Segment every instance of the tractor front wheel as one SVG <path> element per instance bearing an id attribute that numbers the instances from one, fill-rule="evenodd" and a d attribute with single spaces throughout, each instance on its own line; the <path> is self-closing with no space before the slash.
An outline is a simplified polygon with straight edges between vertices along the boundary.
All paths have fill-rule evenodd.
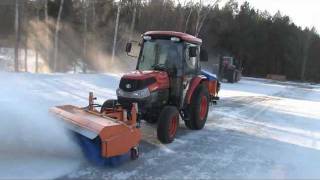
<path id="1" fill-rule="evenodd" d="M 106 100 L 101 107 L 100 113 L 102 113 L 108 109 L 113 108 L 115 108 L 118 102 L 117 100 L 111 99 L 110 100 Z"/>
<path id="2" fill-rule="evenodd" d="M 197 88 L 192 96 L 191 103 L 189 106 L 190 119 L 186 120 L 185 121 L 185 125 L 190 129 L 195 130 L 199 130 L 203 128 L 206 122 L 209 109 L 209 102 L 210 102 L 209 98 L 209 94 L 208 89 L 205 84 L 200 84 Z"/>
<path id="3" fill-rule="evenodd" d="M 172 106 L 167 106 L 163 108 L 160 114 L 158 123 L 157 132 L 157 136 L 160 141 L 165 144 L 171 143 L 174 139 L 176 135 L 177 130 L 179 125 L 179 113 L 176 107 Z"/>
<path id="4" fill-rule="evenodd" d="M 138 159 L 140 154 L 139 150 L 139 146 L 135 146 L 137 147 L 133 147 L 130 151 L 130 156 L 132 160 L 134 160 Z"/>

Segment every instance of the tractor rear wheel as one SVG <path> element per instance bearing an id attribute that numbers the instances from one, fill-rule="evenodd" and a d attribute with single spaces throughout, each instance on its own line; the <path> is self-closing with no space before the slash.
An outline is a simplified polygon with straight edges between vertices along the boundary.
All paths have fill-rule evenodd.
<path id="1" fill-rule="evenodd" d="M 209 97 L 209 93 L 207 87 L 206 88 L 205 84 L 200 84 L 197 88 L 192 96 L 191 103 L 189 106 L 190 118 L 190 119 L 185 121 L 185 125 L 190 129 L 195 130 L 199 130 L 203 128 L 206 122 L 209 109 L 209 101 L 210 103 Z"/>
<path id="2" fill-rule="evenodd" d="M 174 139 L 176 135 L 177 130 L 179 125 L 179 113 L 176 107 L 172 106 L 167 106 L 163 108 L 160 114 L 158 123 L 157 132 L 157 136 L 160 141 L 165 144 L 171 143 Z"/>
<path id="3" fill-rule="evenodd" d="M 241 72 L 238 71 L 237 74 L 236 78 L 236 82 L 239 82 L 241 78 L 242 74 L 241 76 Z"/>
<path id="4" fill-rule="evenodd" d="M 228 82 L 230 83 L 234 83 L 236 80 L 236 72 L 234 70 L 230 70 L 228 73 Z"/>

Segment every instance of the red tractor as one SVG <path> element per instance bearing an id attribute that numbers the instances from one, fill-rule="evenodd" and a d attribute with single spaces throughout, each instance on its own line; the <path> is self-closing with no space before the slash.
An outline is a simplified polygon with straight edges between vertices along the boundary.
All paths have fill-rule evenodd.
<path id="1" fill-rule="evenodd" d="M 239 82 L 242 76 L 242 62 L 239 60 L 232 57 L 226 56 L 222 56 L 220 59 L 219 65 L 219 69 L 218 76 L 220 81 L 223 81 L 221 80 L 225 79 L 230 83 L 234 83 Z"/>
<path id="2" fill-rule="evenodd" d="M 71 105 L 56 106 L 50 110 L 67 123 L 69 128 L 78 135 L 84 151 L 87 157 L 96 162 L 102 162 L 101 157 L 106 158 L 119 156 L 127 152 L 131 152 L 131 156 L 134 160 L 138 155 L 138 146 L 141 138 L 140 125 L 141 119 L 151 123 L 158 123 L 157 130 L 158 139 L 163 143 L 171 143 L 175 137 L 179 126 L 180 116 L 188 128 L 195 130 L 202 129 L 205 125 L 207 118 L 210 104 L 215 104 L 218 99 L 218 92 L 220 88 L 220 84 L 214 75 L 201 70 L 200 61 L 207 61 L 208 57 L 206 51 L 201 48 L 202 40 L 190 35 L 184 33 L 167 31 L 151 31 L 143 34 L 137 63 L 136 70 L 126 74 L 121 78 L 119 86 L 117 90 L 117 100 L 106 100 L 102 106 L 94 103 L 95 97 L 90 92 L 88 107 L 78 107 Z M 132 48 L 132 43 L 128 43 L 126 47 L 126 51 L 129 55 Z M 100 106 L 100 110 L 95 108 Z"/>
<path id="3" fill-rule="evenodd" d="M 118 103 L 127 108 L 134 102 L 138 102 L 139 112 L 139 118 L 151 123 L 158 122 L 157 132 L 158 138 L 162 143 L 169 143 L 174 140 L 179 124 L 179 117 L 181 117 L 187 127 L 193 130 L 198 130 L 203 128 L 206 122 L 210 103 L 214 104 L 218 99 L 218 95 L 220 84 L 214 75 L 201 70 L 200 61 L 207 61 L 208 57 L 207 52 L 201 48 L 202 40 L 188 34 L 178 32 L 164 31 L 151 31 L 143 34 L 143 39 L 140 44 L 141 48 L 137 63 L 136 70 L 123 76 L 120 81 L 119 87 L 117 91 Z M 125 51 L 129 54 L 132 48 L 132 43 L 128 43 Z M 109 106 L 109 101 L 105 106 Z"/>

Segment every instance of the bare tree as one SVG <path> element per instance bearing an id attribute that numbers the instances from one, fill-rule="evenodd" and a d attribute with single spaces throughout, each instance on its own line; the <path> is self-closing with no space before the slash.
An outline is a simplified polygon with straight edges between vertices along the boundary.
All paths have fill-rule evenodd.
<path id="1" fill-rule="evenodd" d="M 19 47 L 21 36 L 20 13 L 20 0 L 16 0 L 15 3 L 15 46 L 14 53 L 15 51 L 14 60 L 14 71 L 17 72 L 19 71 Z"/>
<path id="2" fill-rule="evenodd" d="M 39 59 L 38 56 L 38 52 L 36 49 L 35 54 L 35 72 L 38 73 L 39 71 L 39 61 L 38 63 Z"/>
<path id="3" fill-rule="evenodd" d="M 119 24 L 119 20 L 121 8 L 121 0 L 118 3 L 117 12 L 116 19 L 115 28 L 114 37 L 113 44 L 112 55 L 111 60 L 112 64 L 114 62 L 114 58 L 116 49 L 117 40 L 118 28 Z"/>
<path id="4" fill-rule="evenodd" d="M 82 69 L 85 74 L 86 72 L 86 66 L 87 50 L 87 31 L 88 27 L 87 22 L 87 16 L 88 2 L 87 0 L 83 0 L 82 2 L 83 6 L 83 10 L 84 14 L 83 19 L 83 65 Z"/>
<path id="5" fill-rule="evenodd" d="M 203 8 L 202 0 L 199 0 L 198 6 L 199 4 L 199 6 L 197 10 L 197 16 L 195 28 L 195 34 L 193 34 L 197 37 L 199 25 L 202 17 L 201 16 L 201 12 Z"/>
<path id="6" fill-rule="evenodd" d="M 176 6 L 177 12 L 177 21 L 176 19 L 177 25 L 177 30 L 182 31 L 180 32 L 184 31 L 185 27 L 184 26 L 185 13 L 186 15 L 185 9 L 186 5 L 185 5 L 187 1 L 186 0 L 182 1 L 185 3 L 183 5 L 180 0 L 176 0 L 177 2 L 177 8 Z"/>
<path id="7" fill-rule="evenodd" d="M 48 23 L 48 0 L 45 0 L 44 3 L 44 8 L 45 18 L 45 22 L 47 26 Z"/>
<path id="8" fill-rule="evenodd" d="M 309 50 L 310 44 L 312 33 L 312 31 L 315 31 L 314 28 L 310 31 L 306 31 L 307 34 L 306 35 L 305 39 L 303 43 L 303 56 L 302 60 L 301 73 L 300 78 L 303 82 L 305 79 L 305 75 L 306 67 L 308 59 Z"/>
<path id="9" fill-rule="evenodd" d="M 198 37 L 200 33 L 204 23 L 208 16 L 210 12 L 221 0 L 214 0 L 210 3 L 207 5 L 206 9 L 204 8 L 202 0 L 200 0 L 199 3 L 199 7 L 197 11 L 197 19 L 195 29 L 195 36 Z"/>
<path id="10" fill-rule="evenodd" d="M 95 9 L 95 3 L 96 3 L 96 0 L 92 0 L 91 2 L 93 3 L 90 4 L 92 5 L 92 13 L 94 13 L 92 15 L 93 16 L 93 20 L 95 21 L 96 20 L 96 9 Z M 94 23 L 96 23 L 94 22 Z"/>
<path id="11" fill-rule="evenodd" d="M 48 19 L 48 0 L 45 0 L 44 2 L 44 6 L 45 20 L 45 24 L 47 29 L 46 36 L 46 44 L 47 42 L 46 47 L 46 57 L 48 61 L 49 59 L 49 32 L 50 34 Z"/>
<path id="12" fill-rule="evenodd" d="M 26 35 L 25 39 L 25 43 L 24 56 L 24 62 L 25 72 L 28 72 L 28 38 Z"/>
<path id="13" fill-rule="evenodd" d="M 91 1 L 92 13 L 92 29 L 94 33 L 95 35 L 96 33 L 96 29 L 97 23 L 96 16 L 97 18 L 96 13 L 96 7 L 95 9 L 96 0 L 91 0 L 90 3 Z"/>
<path id="14" fill-rule="evenodd" d="M 24 68 L 25 72 L 28 72 L 28 32 L 27 28 L 28 24 L 28 8 L 27 8 L 25 3 L 22 5 L 24 6 L 23 11 L 23 16 L 22 14 L 23 19 L 23 23 L 22 23 L 23 28 L 24 40 Z"/>
<path id="15" fill-rule="evenodd" d="M 190 19 L 192 13 L 194 8 L 192 7 L 194 6 L 191 7 L 186 20 L 184 32 L 186 33 L 187 32 Z"/>
<path id="16" fill-rule="evenodd" d="M 140 0 L 132 0 L 133 12 L 131 24 L 130 28 L 130 32 L 129 41 L 131 41 L 133 36 L 135 24 L 136 19 L 137 7 L 137 6 L 139 2 L 138 1 Z"/>
<path id="17" fill-rule="evenodd" d="M 39 49 L 39 43 L 40 42 L 36 41 L 35 50 L 35 72 L 38 73 L 39 71 L 39 51 L 38 53 Z M 37 24 L 39 24 L 40 20 L 40 6 L 38 6 L 37 9 Z"/>
<path id="18" fill-rule="evenodd" d="M 95 44 L 97 41 L 97 34 L 98 36 L 97 28 L 97 24 L 98 20 L 97 22 L 96 7 L 96 0 L 91 0 L 90 3 L 91 1 L 92 13 L 92 21 L 91 26 L 93 33 L 92 40 Z M 96 53 L 94 53 L 92 58 L 94 58 L 96 60 L 98 56 L 98 54 Z"/>
<path id="19" fill-rule="evenodd" d="M 54 60 L 53 69 L 55 73 L 57 69 L 57 64 L 58 48 L 59 39 L 58 35 L 59 37 L 60 26 L 61 16 L 63 8 L 64 0 L 61 0 L 58 14 L 55 30 L 55 34 L 54 49 Z"/>

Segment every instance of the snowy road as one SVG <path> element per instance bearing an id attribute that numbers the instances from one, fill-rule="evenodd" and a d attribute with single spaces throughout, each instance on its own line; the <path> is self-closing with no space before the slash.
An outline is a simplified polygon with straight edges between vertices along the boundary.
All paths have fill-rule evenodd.
<path id="1" fill-rule="evenodd" d="M 6 105 L 4 110 L 0 112 L 6 116 L 1 116 L 0 139 L 2 143 L 0 147 L 0 178 L 19 177 L 15 172 L 24 169 L 20 177 L 71 178 L 111 179 L 142 178 L 184 178 L 188 179 L 199 178 L 310 178 L 320 178 L 320 87 L 305 84 L 289 83 L 280 83 L 264 80 L 247 78 L 236 84 L 222 84 L 221 101 L 211 109 L 206 127 L 200 131 L 193 131 L 186 129 L 182 121 L 176 140 L 171 145 L 162 145 L 157 141 L 155 129 L 151 125 L 143 124 L 143 130 L 144 138 L 141 146 L 142 156 L 137 160 L 126 163 L 116 168 L 104 168 L 92 166 L 79 155 L 77 147 L 64 145 L 70 141 L 64 134 L 59 134 L 60 128 L 49 123 L 51 131 L 34 133 L 33 124 L 40 129 L 48 128 L 48 123 L 37 124 L 38 121 L 42 121 L 47 115 L 46 109 L 54 105 L 68 103 L 86 105 L 87 92 L 94 91 L 100 100 L 114 97 L 119 78 L 115 76 L 105 75 L 41 75 L 0 73 L 0 102 Z M 29 146 L 28 153 L 19 153 L 19 156 L 27 157 L 31 161 L 30 155 L 33 149 L 40 153 L 43 147 L 46 153 L 42 153 L 41 160 L 37 161 L 37 157 L 28 167 L 19 167 L 26 161 L 11 161 L 16 158 L 12 152 L 20 147 L 9 142 L 13 141 L 23 145 L 33 142 L 33 146 Z M 16 131 L 14 127 L 21 127 L 26 126 L 24 133 L 31 133 L 28 140 L 21 138 L 17 140 L 13 137 L 3 136 Z M 48 138 L 48 134 L 51 139 L 56 139 L 49 149 L 56 149 L 53 153 L 44 147 L 37 146 L 38 141 L 42 143 Z M 36 115 L 32 125 L 22 121 L 23 117 Z M 14 113 L 17 108 L 7 108 L 21 102 L 21 109 Z M 46 158 L 51 161 L 44 166 L 43 165 Z M 43 135 L 43 139 L 34 137 L 37 135 Z M 13 120 L 17 121 L 15 126 L 11 124 Z M 10 166 L 6 165 L 6 161 L 11 162 Z M 64 158 L 69 161 L 60 160 Z M 30 112 L 34 108 L 38 109 Z"/>

